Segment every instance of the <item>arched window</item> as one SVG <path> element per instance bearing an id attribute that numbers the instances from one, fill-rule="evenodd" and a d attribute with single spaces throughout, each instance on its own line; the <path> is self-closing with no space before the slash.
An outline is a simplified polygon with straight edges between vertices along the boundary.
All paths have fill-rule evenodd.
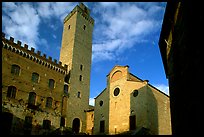
<path id="1" fill-rule="evenodd" d="M 31 105 L 35 105 L 36 97 L 36 93 L 34 92 L 30 92 L 29 95 L 28 104 Z"/>
<path id="2" fill-rule="evenodd" d="M 7 97 L 11 98 L 15 98 L 16 96 L 16 87 L 12 86 L 9 86 L 7 92 Z"/>
<path id="3" fill-rule="evenodd" d="M 68 85 L 64 85 L 64 93 L 66 93 L 67 95 L 68 91 Z"/>
<path id="4" fill-rule="evenodd" d="M 39 82 L 39 74 L 35 72 L 33 72 L 32 75 L 32 82 L 37 83 Z"/>
<path id="5" fill-rule="evenodd" d="M 47 97 L 46 104 L 47 109 L 48 108 L 52 108 L 52 104 L 53 100 L 51 97 Z"/>
<path id="6" fill-rule="evenodd" d="M 53 79 L 49 79 L 49 85 L 48 85 L 50 89 L 54 89 L 54 87 L 55 81 Z"/>
<path id="7" fill-rule="evenodd" d="M 20 72 L 20 66 L 14 64 L 13 66 L 12 64 L 11 70 L 11 74 L 19 76 Z"/>

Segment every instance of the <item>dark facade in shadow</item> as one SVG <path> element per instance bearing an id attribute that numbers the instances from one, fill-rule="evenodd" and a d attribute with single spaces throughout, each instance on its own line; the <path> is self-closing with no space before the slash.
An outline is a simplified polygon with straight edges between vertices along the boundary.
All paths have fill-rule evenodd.
<path id="1" fill-rule="evenodd" d="M 6 112 L 2 112 L 1 117 L 1 134 L 6 135 L 68 135 L 85 134 L 83 133 L 77 133 L 73 132 L 72 128 L 65 127 L 61 126 L 61 127 L 56 129 L 56 127 L 52 126 L 48 127 L 48 126 L 46 127 L 42 125 L 34 125 L 31 123 L 25 122 L 25 120 L 17 117 L 10 112 L 5 108 L 1 108 Z"/>
<path id="2" fill-rule="evenodd" d="M 34 125 L 32 119 L 27 121 L 24 119 L 22 119 L 16 116 L 6 108 L 4 107 L 2 107 L 1 120 L 1 133 L 4 135 L 76 135 L 78 134 L 85 135 L 85 133 L 81 133 L 74 131 L 71 127 L 67 127 L 61 126 L 58 128 L 57 128 L 52 125 L 38 125 L 40 124 Z M 32 107 L 34 113 L 34 111 L 38 111 L 33 108 Z"/>
<path id="3" fill-rule="evenodd" d="M 178 2 L 172 1 L 167 3 L 166 9 L 163 21 L 162 30 L 160 35 L 159 46 L 165 70 L 166 75 L 169 80 L 170 105 L 171 109 L 172 129 L 172 135 L 193 135 L 202 134 L 202 129 L 203 125 L 201 122 L 204 116 L 201 113 L 203 106 L 201 106 L 201 92 L 203 92 L 202 85 L 203 66 L 203 60 L 201 59 L 201 55 L 203 51 L 203 20 L 203 8 L 201 2 L 196 2 L 190 0 Z"/>
<path id="4" fill-rule="evenodd" d="M 151 92 L 153 92 L 149 87 L 148 85 L 145 86 L 132 92 L 130 96 L 130 124 L 129 122 L 130 128 L 130 130 L 135 130 L 135 131 L 131 133 L 133 134 L 149 135 L 148 134 L 154 135 L 158 135 L 158 114 L 157 101 L 153 93 Z M 136 124 L 136 127 L 131 129 L 131 123 L 134 123 Z M 136 120 L 135 122 L 134 121 L 133 116 L 135 116 Z M 132 120 L 131 117 L 133 117 Z M 139 93 L 136 93 L 137 92 Z"/>

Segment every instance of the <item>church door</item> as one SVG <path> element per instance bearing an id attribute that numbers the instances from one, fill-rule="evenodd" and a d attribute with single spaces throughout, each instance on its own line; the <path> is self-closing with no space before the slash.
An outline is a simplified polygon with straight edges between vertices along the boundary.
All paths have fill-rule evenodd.
<path id="1" fill-rule="evenodd" d="M 135 130 L 136 128 L 136 115 L 133 115 L 129 117 L 129 124 L 130 130 Z"/>

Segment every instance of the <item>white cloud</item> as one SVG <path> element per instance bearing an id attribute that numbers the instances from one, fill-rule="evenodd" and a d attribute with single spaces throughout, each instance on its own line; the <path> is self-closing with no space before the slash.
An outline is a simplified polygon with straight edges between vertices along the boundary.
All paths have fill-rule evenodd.
<path id="1" fill-rule="evenodd" d="M 106 2 L 100 2 L 98 3 L 93 3 L 93 9 L 91 9 L 91 15 L 94 19 L 95 23 L 93 39 L 93 58 L 92 56 L 93 61 L 109 60 L 113 60 L 118 59 L 125 50 L 134 46 L 136 42 L 144 42 L 148 41 L 145 36 L 157 30 L 161 24 L 161 20 L 153 18 L 164 9 L 160 6 L 154 3 L 128 3 Z M 72 2 L 40 2 L 36 4 L 30 3 L 23 3 L 3 2 L 2 7 L 2 11 L 6 14 L 2 14 L 2 29 L 6 34 L 15 38 L 22 41 L 22 43 L 25 43 L 32 47 L 37 48 L 37 44 L 41 44 L 40 41 L 44 42 L 46 44 L 45 40 L 39 36 L 39 26 L 41 22 L 45 21 L 51 29 L 52 28 L 55 32 L 56 28 L 49 20 L 53 18 L 59 18 L 62 22 L 64 18 L 78 3 Z M 56 37 L 52 34 L 53 38 Z"/>
<path id="2" fill-rule="evenodd" d="M 52 17 L 56 17 L 62 20 L 63 22 L 62 16 L 64 16 L 73 8 L 74 4 L 69 2 L 63 3 L 65 2 L 51 2 L 53 3 L 45 2 L 41 2 L 34 5 L 33 3 L 20 2 L 16 3 L 12 2 L 3 2 L 2 5 L 2 10 L 5 14 L 2 14 L 2 28 L 3 32 L 7 35 L 15 38 L 15 40 L 19 40 L 24 44 L 28 44 L 29 48 L 33 47 L 38 50 L 38 44 L 40 44 L 46 46 L 46 48 L 49 48 L 46 39 L 40 37 L 39 34 L 40 33 L 39 26 L 41 21 L 45 21 L 52 18 Z M 56 26 L 48 24 L 53 30 L 56 30 Z"/>
<path id="3" fill-rule="evenodd" d="M 3 8 L 4 12 L 6 12 L 6 16 L 5 14 L 2 16 L 2 21 L 4 30 L 3 31 L 8 35 L 14 37 L 14 38 L 22 41 L 22 43 L 25 43 L 29 45 L 29 49 L 31 47 L 37 48 L 36 42 L 39 40 L 38 32 L 38 28 L 40 21 L 39 17 L 36 11 L 31 4 L 26 3 L 22 4 L 8 3 L 4 2 L 6 3 L 3 3 Z M 7 10 L 10 6 L 12 10 Z"/>
<path id="4" fill-rule="evenodd" d="M 93 98 L 89 98 L 89 105 L 90 105 L 94 106 L 95 104 L 95 99 Z"/>
<path id="5" fill-rule="evenodd" d="M 162 84 L 157 84 L 154 86 L 166 94 L 169 95 L 169 86 Z"/>
<path id="6" fill-rule="evenodd" d="M 98 59 L 96 61 L 105 60 L 104 56 L 104 52 L 106 59 L 110 60 L 111 59 L 119 53 L 123 53 L 127 49 L 133 47 L 137 43 L 148 41 L 146 39 L 147 35 L 159 30 L 161 19 L 155 19 L 154 16 L 163 10 L 161 7 L 156 5 L 155 3 L 147 4 L 147 6 L 143 3 L 114 3 L 110 2 L 105 3 L 103 2 L 94 7 L 101 10 L 95 11 L 94 9 L 94 13 L 98 16 L 95 17 L 95 24 L 93 46 L 93 56 L 97 56 L 97 58 L 92 58 L 94 63 L 94 59 Z M 106 55 L 110 55 L 113 57 L 108 56 Z M 110 54 L 107 54 L 107 50 L 108 52 Z M 97 42 L 102 41 L 104 42 Z"/>
<path id="7" fill-rule="evenodd" d="M 37 10 L 37 11 L 42 18 L 45 18 L 50 19 L 52 17 L 56 17 L 61 19 L 59 20 L 63 21 L 64 18 L 67 14 L 68 13 L 73 9 L 76 4 L 77 3 L 69 2 L 40 2 L 36 5 L 38 5 Z"/>

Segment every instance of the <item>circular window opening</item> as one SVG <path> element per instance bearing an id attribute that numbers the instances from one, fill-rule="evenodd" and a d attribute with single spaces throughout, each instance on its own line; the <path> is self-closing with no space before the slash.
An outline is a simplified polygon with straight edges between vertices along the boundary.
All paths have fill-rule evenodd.
<path id="1" fill-rule="evenodd" d="M 138 90 L 134 90 L 133 92 L 133 96 L 136 97 L 138 94 Z"/>
<path id="2" fill-rule="evenodd" d="M 120 89 L 118 88 L 117 87 L 114 91 L 114 96 L 118 96 L 119 92 L 120 94 Z"/>
<path id="3" fill-rule="evenodd" d="M 100 107 L 101 106 L 103 105 L 103 101 L 101 100 L 99 103 Z"/>

